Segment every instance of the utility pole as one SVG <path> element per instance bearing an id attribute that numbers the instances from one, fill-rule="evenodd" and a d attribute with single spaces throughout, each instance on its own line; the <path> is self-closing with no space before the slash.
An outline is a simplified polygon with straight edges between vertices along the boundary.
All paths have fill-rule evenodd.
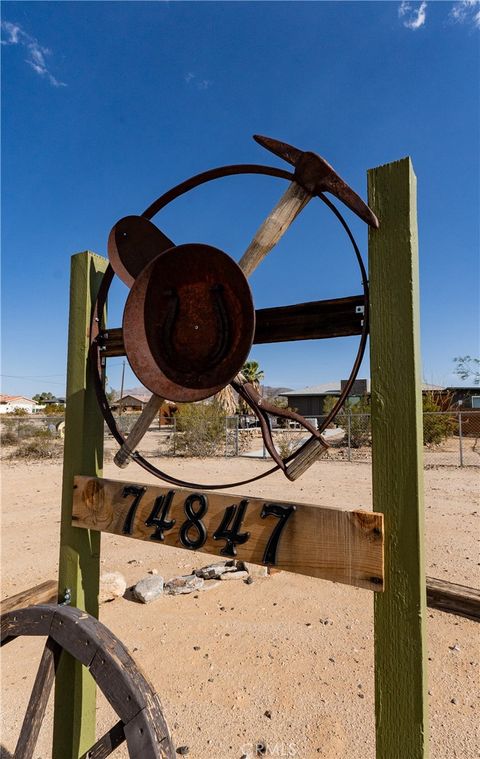
<path id="1" fill-rule="evenodd" d="M 122 372 L 121 385 L 120 395 L 119 410 L 119 415 L 121 415 L 122 411 L 122 404 L 121 402 L 123 397 L 124 385 L 125 365 L 125 360 L 123 360 Z"/>

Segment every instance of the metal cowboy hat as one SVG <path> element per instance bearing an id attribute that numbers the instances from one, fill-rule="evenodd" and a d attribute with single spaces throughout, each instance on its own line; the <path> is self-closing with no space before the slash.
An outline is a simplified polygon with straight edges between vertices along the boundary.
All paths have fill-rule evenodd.
<path id="1" fill-rule="evenodd" d="M 250 287 L 241 269 L 227 254 L 212 246 L 201 244 L 184 244 L 163 250 L 135 276 L 124 310 L 123 323 L 123 336 L 126 354 L 136 376 L 153 394 L 178 402 L 191 402 L 204 399 L 217 393 L 235 377 L 242 368 L 252 345 L 255 326 L 255 312 Z"/>

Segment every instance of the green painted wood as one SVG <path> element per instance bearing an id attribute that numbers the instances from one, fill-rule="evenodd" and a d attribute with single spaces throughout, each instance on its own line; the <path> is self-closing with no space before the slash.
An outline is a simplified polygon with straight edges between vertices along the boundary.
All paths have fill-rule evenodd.
<path id="1" fill-rule="evenodd" d="M 419 336 L 419 289 L 416 199 L 416 180 L 410 158 L 401 160 L 368 171 L 369 205 L 380 220 L 380 230 L 369 230 L 369 269 L 370 291 L 373 494 L 374 509 L 385 514 L 385 592 L 374 597 L 375 639 L 376 759 L 425 759 L 428 755 L 427 685 L 425 620 L 426 612 L 426 583 L 424 562 L 423 452 L 420 343 Z"/>
<path id="2" fill-rule="evenodd" d="M 89 326 L 92 300 L 96 295 L 102 276 L 108 265 L 108 260 L 89 252 L 73 255 L 71 263 L 70 300 L 67 376 L 67 402 L 65 422 L 64 455 L 59 570 L 59 593 L 62 597 L 65 587 L 71 588 L 73 605 L 97 617 L 100 561 L 100 533 L 71 527 L 73 476 L 79 474 L 101 476 L 103 464 L 103 419 L 97 403 L 87 365 L 89 341 Z M 87 670 L 66 653 L 61 659 L 56 678 L 55 694 L 53 759 L 77 758 L 95 742 L 95 725 L 96 693 L 94 681 Z"/>

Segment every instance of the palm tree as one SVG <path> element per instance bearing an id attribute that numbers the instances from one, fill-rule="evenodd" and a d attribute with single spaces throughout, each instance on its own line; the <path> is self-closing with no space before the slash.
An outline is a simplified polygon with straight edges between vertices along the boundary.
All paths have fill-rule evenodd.
<path id="1" fill-rule="evenodd" d="M 243 365 L 242 372 L 245 377 L 254 387 L 258 392 L 260 389 L 260 382 L 264 377 L 264 372 L 260 368 L 258 362 L 254 361 L 248 361 Z"/>
<path id="2" fill-rule="evenodd" d="M 242 373 L 246 380 L 251 383 L 256 390 L 260 393 L 260 382 L 264 376 L 264 372 L 260 368 L 258 362 L 254 361 L 246 361 L 242 368 Z M 241 413 L 245 415 L 249 414 L 250 408 L 246 401 L 239 397 L 239 404 Z"/>
<path id="3" fill-rule="evenodd" d="M 226 416 L 232 416 L 236 413 L 237 405 L 236 395 L 230 384 L 228 384 L 214 396 L 214 401 Z"/>

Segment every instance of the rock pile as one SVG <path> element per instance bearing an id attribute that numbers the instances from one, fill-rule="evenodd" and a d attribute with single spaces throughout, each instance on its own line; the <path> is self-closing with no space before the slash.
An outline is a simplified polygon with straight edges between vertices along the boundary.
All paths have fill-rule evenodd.
<path id="1" fill-rule="evenodd" d="M 218 581 L 227 581 L 242 580 L 247 584 L 251 584 L 255 578 L 268 576 L 268 568 L 233 559 L 205 566 L 199 569 L 194 569 L 191 574 L 175 576 L 166 582 L 160 575 L 150 573 L 136 584 L 132 589 L 133 597 L 142 603 L 148 603 L 163 595 L 180 595 L 195 592 L 209 590 L 218 585 Z"/>

